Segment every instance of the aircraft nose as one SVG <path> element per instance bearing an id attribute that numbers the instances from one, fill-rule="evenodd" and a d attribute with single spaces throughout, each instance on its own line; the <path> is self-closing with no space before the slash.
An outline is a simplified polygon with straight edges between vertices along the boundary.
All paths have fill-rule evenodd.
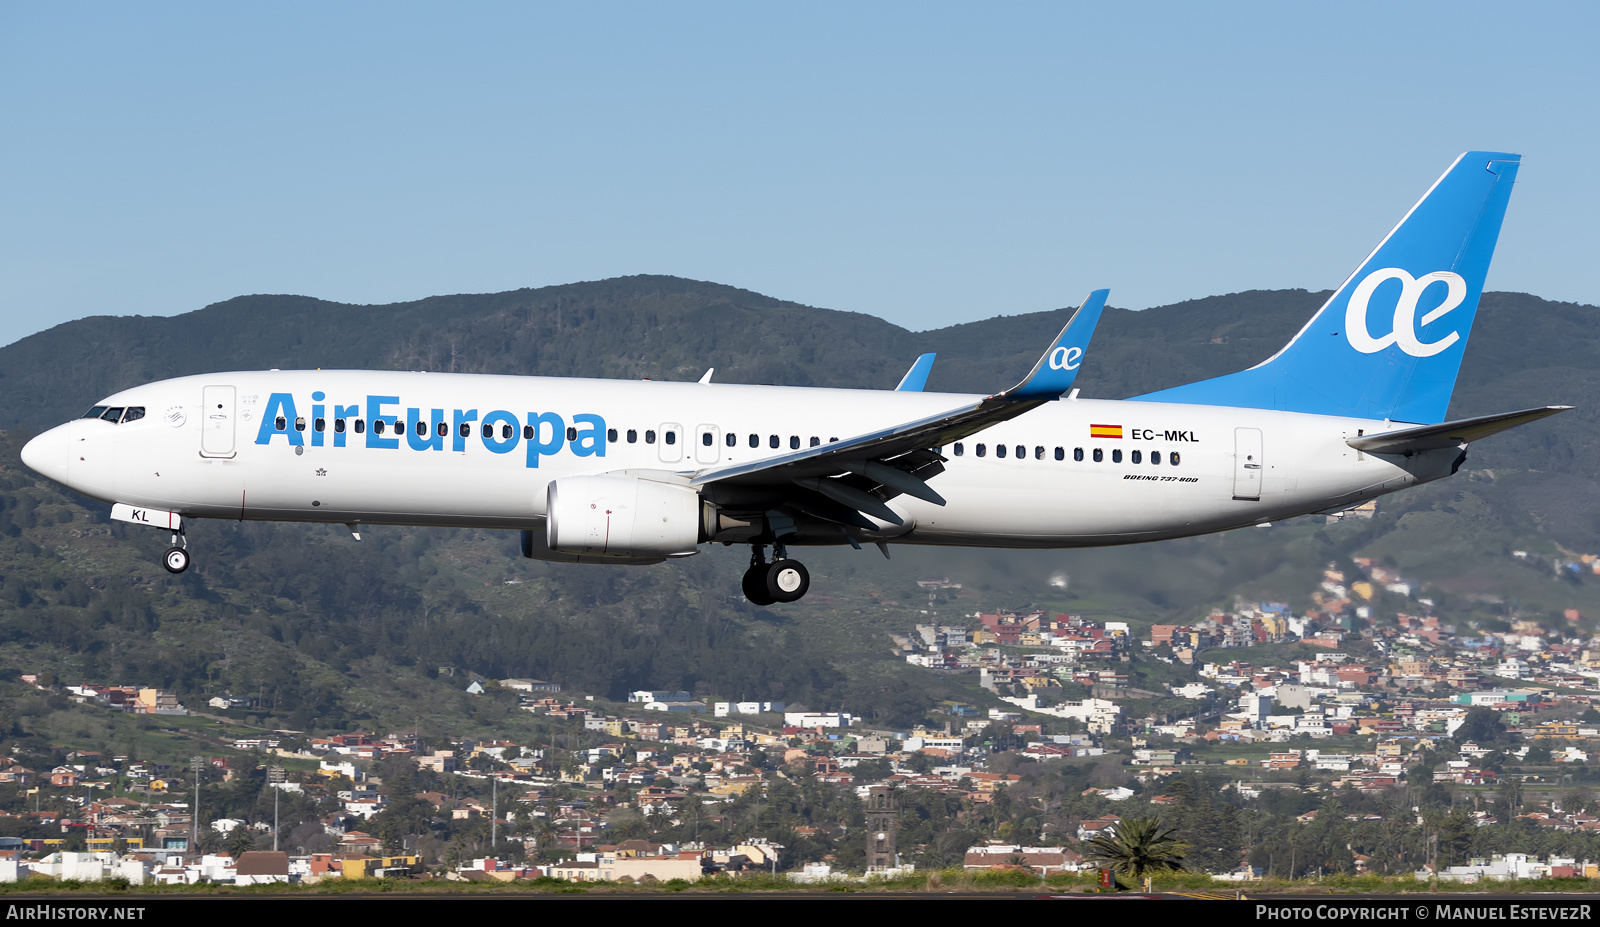
<path id="1" fill-rule="evenodd" d="M 21 458 L 24 464 L 41 475 L 59 483 L 66 484 L 70 457 L 69 426 L 64 424 L 44 432 L 26 443 L 21 451 Z"/>

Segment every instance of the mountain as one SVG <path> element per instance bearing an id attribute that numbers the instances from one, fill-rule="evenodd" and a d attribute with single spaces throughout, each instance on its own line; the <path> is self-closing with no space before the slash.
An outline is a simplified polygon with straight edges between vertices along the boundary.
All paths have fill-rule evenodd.
<path id="1" fill-rule="evenodd" d="M 715 366 L 719 382 L 870 388 L 890 388 L 919 352 L 939 352 L 928 390 L 984 393 L 1008 386 L 1027 371 L 1048 339 L 1066 322 L 1070 308 L 1003 317 L 917 333 L 864 314 L 808 307 L 731 287 L 664 276 L 639 276 L 494 294 L 445 296 L 380 306 L 338 304 L 299 296 L 243 296 L 174 317 L 95 317 L 64 324 L 0 348 L 0 427 L 38 429 L 64 421 L 116 389 L 169 377 L 231 369 L 336 367 L 584 377 L 693 379 Z M 1595 307 L 1545 301 L 1525 294 L 1488 293 L 1484 296 L 1451 413 L 1469 415 L 1551 403 L 1577 404 L 1578 410 L 1498 440 L 1496 463 L 1579 474 L 1590 472 L 1600 410 L 1581 401 L 1600 380 L 1600 334 Z M 1243 369 L 1271 355 L 1301 327 L 1328 294 L 1292 290 L 1239 292 L 1140 311 L 1107 309 L 1078 381 L 1085 397 L 1120 398 Z"/>
<path id="2" fill-rule="evenodd" d="M 668 277 L 634 277 L 498 294 L 448 296 L 385 306 L 345 305 L 296 296 L 245 296 L 171 318 L 93 318 L 65 324 L 0 349 L 0 468 L 0 675 L 46 670 L 67 679 L 166 686 L 192 699 L 228 692 L 260 698 L 258 714 L 303 729 L 379 723 L 489 724 L 481 705 L 462 698 L 460 674 L 551 678 L 603 696 L 659 687 L 843 708 L 903 726 L 921 719 L 938 699 L 973 699 L 970 686 L 890 659 L 885 634 L 928 620 L 925 610 L 951 616 L 1028 604 L 1143 622 L 1199 615 L 1237 594 L 1291 598 L 1313 588 L 1325 563 L 1358 554 L 1379 555 L 1417 579 L 1457 621 L 1491 620 L 1513 606 L 1525 614 L 1600 613 L 1600 579 L 1554 579 L 1509 557 L 1512 546 L 1551 555 L 1600 549 L 1600 483 L 1595 482 L 1596 410 L 1583 401 L 1600 378 L 1596 308 L 1501 293 L 1485 294 L 1451 413 L 1464 416 L 1562 402 L 1578 409 L 1480 443 L 1458 477 L 1384 499 L 1373 521 L 1324 526 L 1309 520 L 1258 531 L 1100 551 L 1022 552 L 895 549 L 892 562 L 869 550 L 808 552 L 816 594 L 800 606 L 757 610 L 736 595 L 744 552 L 712 549 L 688 561 L 648 568 L 576 567 L 522 561 L 504 532 L 375 529 L 358 545 L 343 531 L 311 526 L 199 522 L 192 533 L 197 567 L 175 578 L 156 565 L 165 537 L 107 520 L 104 506 L 72 495 L 22 469 L 16 454 L 25 435 L 72 417 L 113 390 L 165 377 L 238 368 L 346 367 L 577 376 L 695 379 L 714 365 L 719 381 L 889 389 L 919 352 L 939 352 L 929 390 L 985 392 L 1015 383 L 1071 312 L 1062 308 L 914 333 L 863 314 L 807 307 L 735 288 Z M 1245 368 L 1269 356 L 1300 328 L 1328 294 L 1296 290 L 1235 293 L 1137 312 L 1108 308 L 1078 382 L 1084 396 L 1116 399 Z M 966 586 L 959 597 L 930 601 L 914 580 L 947 575 Z"/>

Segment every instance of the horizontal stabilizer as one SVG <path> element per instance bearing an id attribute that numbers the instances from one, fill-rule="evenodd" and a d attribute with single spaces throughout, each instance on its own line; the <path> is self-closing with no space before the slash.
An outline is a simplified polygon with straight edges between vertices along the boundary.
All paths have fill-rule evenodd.
<path id="1" fill-rule="evenodd" d="M 1568 410 L 1572 406 L 1549 406 L 1539 408 L 1471 418 L 1434 425 L 1418 426 L 1380 434 L 1359 436 L 1347 439 L 1346 443 L 1353 448 L 1366 452 L 1384 454 L 1405 454 L 1453 447 L 1507 430 Z"/>
<path id="2" fill-rule="evenodd" d="M 926 353 L 919 356 L 894 390 L 898 391 L 923 391 L 930 374 L 937 353 Z"/>

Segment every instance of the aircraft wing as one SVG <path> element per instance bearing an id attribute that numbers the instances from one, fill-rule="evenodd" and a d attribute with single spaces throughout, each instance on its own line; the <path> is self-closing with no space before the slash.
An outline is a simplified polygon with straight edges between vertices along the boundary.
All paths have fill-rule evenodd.
<path id="1" fill-rule="evenodd" d="M 935 353 L 921 354 L 896 387 L 896 391 L 923 391 L 936 357 Z"/>
<path id="2" fill-rule="evenodd" d="M 689 479 L 692 486 L 709 487 L 785 488 L 790 494 L 783 500 L 815 516 L 871 529 L 876 527 L 856 513 L 864 511 L 897 524 L 901 520 L 882 502 L 902 492 L 943 505 L 944 501 L 925 481 L 943 470 L 943 458 L 933 450 L 1015 417 L 1063 395 L 1071 388 L 1110 291 L 1099 290 L 1092 292 L 1022 382 L 1001 393 L 935 415 L 810 448 L 751 462 L 703 469 Z M 817 493 L 826 499 L 808 498 Z"/>
<path id="3" fill-rule="evenodd" d="M 1485 437 L 1571 409 L 1571 406 L 1548 406 L 1539 408 L 1471 418 L 1438 424 L 1412 427 L 1384 433 L 1347 438 L 1346 442 L 1350 447 L 1366 452 L 1386 454 L 1406 454 L 1452 447 Z"/>

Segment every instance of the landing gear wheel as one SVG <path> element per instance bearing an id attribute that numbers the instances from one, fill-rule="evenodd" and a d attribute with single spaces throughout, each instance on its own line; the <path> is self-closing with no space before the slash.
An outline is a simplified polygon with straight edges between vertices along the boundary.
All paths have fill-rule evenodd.
<path id="1" fill-rule="evenodd" d="M 805 595 L 809 588 L 809 574 L 805 567 L 798 561 L 790 559 L 777 559 L 765 569 L 765 586 L 775 602 L 785 603 L 797 601 Z"/>
<path id="2" fill-rule="evenodd" d="M 163 565 L 168 572 L 175 574 L 180 574 L 187 570 L 190 564 L 190 557 L 185 549 L 178 547 L 171 547 L 164 554 L 162 559 Z"/>
<path id="3" fill-rule="evenodd" d="M 767 606 L 773 604 L 776 600 L 769 592 L 767 586 L 767 572 L 768 566 L 764 564 L 755 564 L 748 569 L 742 578 L 742 589 L 747 599 L 754 604 L 760 606 Z"/>

